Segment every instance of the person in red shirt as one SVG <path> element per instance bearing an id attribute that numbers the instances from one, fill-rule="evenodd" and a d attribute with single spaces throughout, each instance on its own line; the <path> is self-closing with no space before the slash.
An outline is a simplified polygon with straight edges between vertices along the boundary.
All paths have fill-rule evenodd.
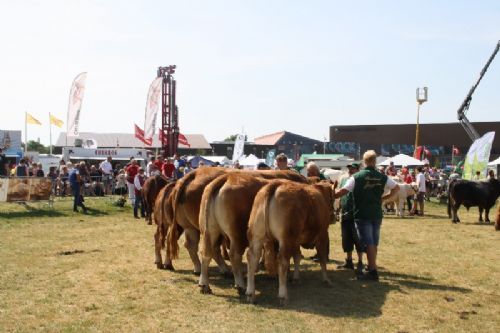
<path id="1" fill-rule="evenodd" d="M 170 179 L 172 179 L 174 178 L 175 166 L 171 158 L 168 158 L 165 164 L 164 163 L 162 169 L 162 174 L 166 177 Z"/>
<path id="2" fill-rule="evenodd" d="M 133 206 L 135 202 L 135 192 L 134 179 L 138 172 L 139 168 L 139 167 L 136 160 L 132 160 L 129 165 L 126 169 L 126 176 L 128 191 L 129 198 L 131 202 Z"/>
<path id="3" fill-rule="evenodd" d="M 160 155 L 158 155 L 155 162 L 154 163 L 155 167 L 156 165 L 156 169 L 160 171 L 161 172 L 162 172 L 164 163 L 164 158 Z"/>

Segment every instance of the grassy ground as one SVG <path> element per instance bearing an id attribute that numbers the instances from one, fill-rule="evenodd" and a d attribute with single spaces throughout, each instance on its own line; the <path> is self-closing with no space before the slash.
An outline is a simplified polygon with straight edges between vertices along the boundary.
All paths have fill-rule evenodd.
<path id="1" fill-rule="evenodd" d="M 454 225 L 447 219 L 444 206 L 433 204 L 427 205 L 429 214 L 425 217 L 399 219 L 389 216 L 384 219 L 380 250 L 381 281 L 377 283 L 363 283 L 353 280 L 353 272 L 336 270 L 335 265 L 343 259 L 340 243 L 340 228 L 338 224 L 330 226 L 332 256 L 335 261 L 329 264 L 329 274 L 334 287 L 321 285 L 319 266 L 309 260 L 302 261 L 301 284 L 289 287 L 290 304 L 285 308 L 277 307 L 277 281 L 261 273 L 257 276 L 257 305 L 246 304 L 231 287 L 231 281 L 219 276 L 215 267 L 211 271 L 211 282 L 214 295 L 201 295 L 196 284 L 198 279 L 191 274 L 192 266 L 185 250 L 181 250 L 181 258 L 174 262 L 177 272 L 158 271 L 154 266 L 153 227 L 133 219 L 130 208 L 115 208 L 109 199 L 88 200 L 87 205 L 94 208 L 89 215 L 73 214 L 69 198 L 56 202 L 53 210 L 42 204 L 33 204 L 27 207 L 15 204 L 0 204 L 0 331 L 5 332 L 180 332 L 184 331 L 233 332 L 241 331 L 290 332 L 500 332 L 500 300 L 499 232 L 495 232 L 493 226 L 477 224 L 477 209 L 459 211 L 463 224 Z M 314 251 L 303 251 L 307 259 Z"/>

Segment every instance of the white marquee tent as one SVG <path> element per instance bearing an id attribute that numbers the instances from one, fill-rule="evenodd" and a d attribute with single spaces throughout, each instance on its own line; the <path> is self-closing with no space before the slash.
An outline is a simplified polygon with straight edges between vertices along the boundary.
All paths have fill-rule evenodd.
<path id="1" fill-rule="evenodd" d="M 488 166 L 491 166 L 500 165 L 500 157 L 498 158 L 497 159 L 492 161 L 488 163 Z"/>
<path id="2" fill-rule="evenodd" d="M 423 166 L 424 164 L 423 162 L 410 156 L 404 154 L 400 154 L 385 160 L 381 163 L 378 165 L 383 166 L 387 166 L 391 163 L 389 162 L 394 162 L 395 167 L 396 166 Z"/>

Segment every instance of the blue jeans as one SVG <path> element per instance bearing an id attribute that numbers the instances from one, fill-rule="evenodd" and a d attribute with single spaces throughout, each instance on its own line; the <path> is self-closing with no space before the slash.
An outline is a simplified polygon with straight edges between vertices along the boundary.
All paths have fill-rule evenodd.
<path id="1" fill-rule="evenodd" d="M 355 219 L 355 224 L 358 236 L 363 246 L 364 247 L 369 245 L 378 246 L 379 242 L 382 219 L 365 220 L 363 219 Z"/>
<path id="2" fill-rule="evenodd" d="M 142 199 L 142 195 L 135 195 L 133 211 L 135 216 L 137 217 L 138 211 L 139 206 L 140 206 L 141 212 L 141 217 L 144 217 L 145 215 L 145 210 L 144 205 Z"/>
<path id="3" fill-rule="evenodd" d="M 74 201 L 73 210 L 75 211 L 77 210 L 77 206 L 79 206 L 85 209 L 86 208 L 83 204 L 82 197 L 80 193 L 80 184 L 78 183 L 74 183 L 72 184 L 71 185 L 72 193 L 74 197 Z"/>

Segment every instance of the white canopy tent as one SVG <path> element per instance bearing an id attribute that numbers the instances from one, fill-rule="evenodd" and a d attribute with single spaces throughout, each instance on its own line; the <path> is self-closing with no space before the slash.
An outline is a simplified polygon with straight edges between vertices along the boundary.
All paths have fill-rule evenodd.
<path id="1" fill-rule="evenodd" d="M 202 156 L 202 157 L 215 163 L 217 162 L 221 165 L 227 165 L 231 164 L 231 160 L 225 156 Z"/>
<path id="2" fill-rule="evenodd" d="M 491 166 L 500 165 L 500 157 L 488 163 L 488 166 Z"/>
<path id="3" fill-rule="evenodd" d="M 393 162 L 395 166 L 423 166 L 424 164 L 423 162 L 410 156 L 404 154 L 400 154 L 385 160 L 379 164 L 378 165 L 382 166 L 386 166 L 390 165 L 390 162 Z"/>
<path id="4" fill-rule="evenodd" d="M 245 168 L 256 168 L 258 164 L 260 161 L 255 155 L 251 154 L 247 155 L 249 156 L 244 157 L 242 156 L 238 161 L 240 165 L 241 166 Z"/>

